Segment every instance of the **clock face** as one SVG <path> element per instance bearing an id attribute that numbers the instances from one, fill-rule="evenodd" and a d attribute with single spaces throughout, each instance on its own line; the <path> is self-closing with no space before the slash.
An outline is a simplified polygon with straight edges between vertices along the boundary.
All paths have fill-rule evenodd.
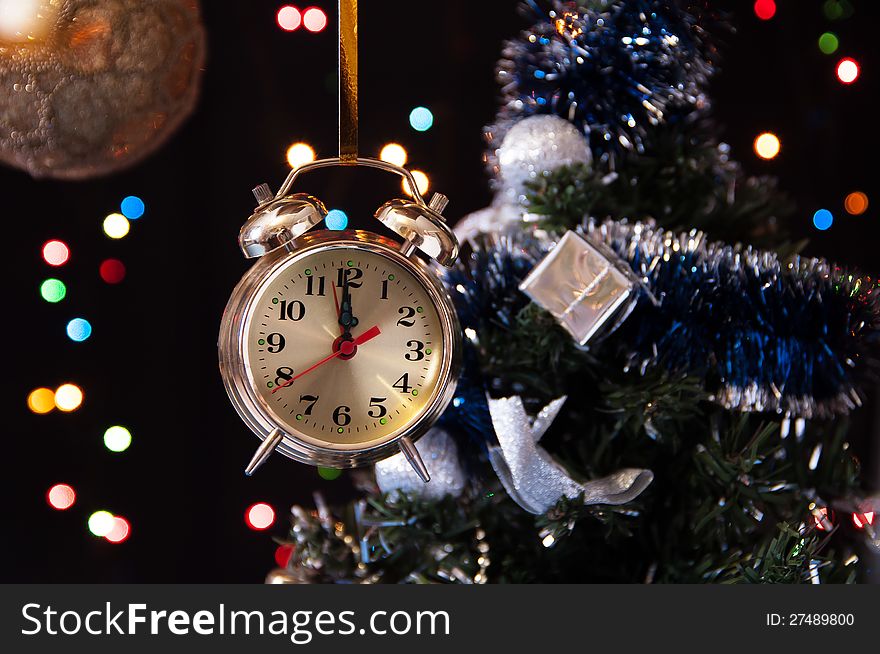
<path id="1" fill-rule="evenodd" d="M 443 325 L 431 295 L 415 274 L 394 260 L 374 251 L 351 247 L 323 248 L 280 267 L 258 288 L 245 320 L 244 339 L 245 365 L 250 383 L 278 426 L 287 433 L 318 446 L 339 449 L 361 449 L 389 441 L 405 431 L 427 410 L 438 391 L 444 351 Z"/>

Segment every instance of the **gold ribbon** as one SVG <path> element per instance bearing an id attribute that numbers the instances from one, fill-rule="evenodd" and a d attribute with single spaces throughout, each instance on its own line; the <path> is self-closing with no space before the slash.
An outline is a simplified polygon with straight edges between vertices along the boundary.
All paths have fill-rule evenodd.
<path id="1" fill-rule="evenodd" d="M 354 163 L 358 156 L 358 54 L 357 9 L 358 0 L 339 0 L 338 7 L 339 27 L 339 158 L 342 163 Z"/>

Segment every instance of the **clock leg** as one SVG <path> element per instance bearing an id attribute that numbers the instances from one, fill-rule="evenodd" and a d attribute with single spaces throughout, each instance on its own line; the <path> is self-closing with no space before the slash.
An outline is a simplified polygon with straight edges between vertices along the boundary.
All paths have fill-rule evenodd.
<path id="1" fill-rule="evenodd" d="M 429 482 L 431 477 L 417 449 L 412 441 L 407 437 L 402 437 L 399 442 L 401 451 L 414 470 L 425 483 Z"/>
<path id="2" fill-rule="evenodd" d="M 274 429 L 259 446 L 250 462 L 245 470 L 245 475 L 250 476 L 266 461 L 283 438 L 283 433 L 278 429 Z"/>

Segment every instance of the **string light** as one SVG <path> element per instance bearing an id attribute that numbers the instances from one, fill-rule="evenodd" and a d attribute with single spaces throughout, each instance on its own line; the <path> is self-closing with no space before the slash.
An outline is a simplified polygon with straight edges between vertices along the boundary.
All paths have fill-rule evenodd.
<path id="1" fill-rule="evenodd" d="M 109 238 L 116 239 L 124 238 L 129 233 L 130 225 L 129 220 L 123 215 L 119 213 L 111 213 L 103 220 L 103 231 Z"/>
<path id="2" fill-rule="evenodd" d="M 816 228 L 821 231 L 825 231 L 831 227 L 833 223 L 833 215 L 828 209 L 818 209 L 813 216 L 813 223 Z"/>
<path id="3" fill-rule="evenodd" d="M 101 538 L 105 537 L 112 531 L 115 526 L 115 517 L 110 512 L 103 510 L 92 513 L 88 519 L 88 527 L 90 532 L 94 535 Z"/>
<path id="4" fill-rule="evenodd" d="M 74 318 L 67 323 L 66 332 L 69 338 L 75 342 L 82 342 L 86 340 L 91 336 L 92 330 L 91 324 L 86 320 L 82 318 Z"/>
<path id="5" fill-rule="evenodd" d="M 839 48 L 839 40 L 835 33 L 829 32 L 825 32 L 818 38 L 818 46 L 821 52 L 827 55 L 833 54 Z"/>
<path id="6" fill-rule="evenodd" d="M 424 172 L 417 170 L 412 170 L 411 173 L 416 183 L 417 188 L 420 194 L 424 196 L 426 194 L 429 187 L 429 178 Z M 408 179 L 404 178 L 402 181 L 402 187 L 405 194 L 410 197 L 413 197 Z"/>
<path id="7" fill-rule="evenodd" d="M 348 216 L 344 211 L 337 209 L 331 209 L 327 214 L 325 218 L 325 224 L 328 229 L 340 231 L 346 229 L 348 222 Z"/>
<path id="8" fill-rule="evenodd" d="M 28 407 L 33 413 L 40 414 L 45 414 L 51 412 L 55 407 L 55 393 L 51 389 L 45 388 L 37 388 L 28 395 L 27 402 Z"/>
<path id="9" fill-rule="evenodd" d="M 141 218 L 145 212 L 145 204 L 142 199 L 136 196 L 128 196 L 122 200 L 120 208 L 123 215 L 130 220 L 135 220 Z"/>
<path id="10" fill-rule="evenodd" d="M 99 273 L 103 281 L 109 284 L 119 284 L 125 277 L 126 273 L 126 269 L 123 263 L 116 259 L 107 259 L 100 264 Z"/>
<path id="11" fill-rule="evenodd" d="M 260 531 L 267 529 L 273 525 L 275 521 L 275 511 L 268 503 L 256 503 L 248 508 L 245 515 L 245 522 L 251 529 Z"/>
<path id="12" fill-rule="evenodd" d="M 409 120 L 411 127 L 417 131 L 423 132 L 426 131 L 432 127 L 434 118 L 432 113 L 427 107 L 420 106 L 413 109 L 410 113 Z"/>
<path id="13" fill-rule="evenodd" d="M 50 240 L 43 245 L 42 252 L 43 259 L 48 264 L 55 267 L 64 265 L 69 260 L 70 252 L 68 247 L 63 241 L 57 240 Z"/>
<path id="14" fill-rule="evenodd" d="M 302 14 L 295 6 L 287 5 L 280 8 L 276 15 L 277 23 L 281 29 L 290 32 L 294 31 L 299 28 L 302 23 Z"/>
<path id="15" fill-rule="evenodd" d="M 836 72 L 839 80 L 845 84 L 851 84 L 855 82 L 861 72 L 858 64 L 853 58 L 843 58 L 838 64 Z"/>
<path id="16" fill-rule="evenodd" d="M 113 521 L 113 525 L 109 532 L 104 536 L 110 543 L 119 544 L 124 542 L 129 538 L 131 531 L 130 523 L 124 518 L 120 516 L 114 516 Z"/>
<path id="17" fill-rule="evenodd" d="M 315 33 L 323 31 L 326 26 L 328 21 L 327 16 L 323 10 L 317 7 L 308 7 L 303 13 L 303 24 L 308 31 Z"/>
<path id="18" fill-rule="evenodd" d="M 52 303 L 60 302 L 66 295 L 66 287 L 64 283 L 58 279 L 50 278 L 41 283 L 40 290 L 40 294 L 45 301 Z"/>
<path id="19" fill-rule="evenodd" d="M 777 8 L 774 0 L 756 0 L 754 4 L 754 11 L 757 17 L 763 20 L 770 20 L 775 15 Z"/>
<path id="20" fill-rule="evenodd" d="M 401 167 L 405 165 L 408 159 L 407 151 L 400 145 L 396 143 L 388 143 L 381 149 L 379 157 L 381 160 Z"/>
<path id="21" fill-rule="evenodd" d="M 74 384 L 70 383 L 66 383 L 58 387 L 55 392 L 54 399 L 56 407 L 60 410 L 66 412 L 70 412 L 74 411 L 80 407 L 84 398 L 82 390 Z"/>
<path id="22" fill-rule="evenodd" d="M 132 436 L 129 430 L 122 426 L 116 425 L 108 428 L 105 432 L 103 437 L 103 441 L 108 450 L 118 453 L 123 452 L 128 449 L 132 441 Z"/>
<path id="23" fill-rule="evenodd" d="M 869 203 L 868 196 L 863 192 L 857 191 L 848 194 L 844 201 L 844 209 L 851 215 L 861 215 L 868 209 Z"/>
<path id="24" fill-rule="evenodd" d="M 852 519 L 854 524 L 858 529 L 862 529 L 869 525 L 873 525 L 874 519 L 874 511 L 867 511 L 869 512 L 860 513 L 854 512 L 852 515 Z"/>
<path id="25" fill-rule="evenodd" d="M 66 484 L 60 483 L 52 486 L 47 493 L 47 501 L 52 508 L 63 511 L 68 509 L 74 505 L 76 498 L 76 494 L 73 488 Z"/>
<path id="26" fill-rule="evenodd" d="M 779 153 L 781 146 L 779 138 L 773 132 L 765 132 L 758 135 L 755 139 L 753 148 L 756 154 L 761 158 L 767 160 L 775 158 Z"/>
<path id="27" fill-rule="evenodd" d="M 303 165 L 311 162 L 315 160 L 316 154 L 313 148 L 307 144 L 302 142 L 298 142 L 293 144 L 288 148 L 286 157 L 287 161 L 291 168 L 297 168 Z"/>

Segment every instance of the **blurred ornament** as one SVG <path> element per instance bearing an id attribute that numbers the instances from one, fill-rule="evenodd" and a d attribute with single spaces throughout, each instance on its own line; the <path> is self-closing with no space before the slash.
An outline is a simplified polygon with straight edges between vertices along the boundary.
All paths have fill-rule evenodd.
<path id="1" fill-rule="evenodd" d="M 460 496 L 465 486 L 465 476 L 458 455 L 458 449 L 453 438 L 444 429 L 434 427 L 415 444 L 430 474 L 431 480 L 425 484 L 402 454 L 397 454 L 376 464 L 375 471 L 377 484 L 383 493 L 398 491 L 419 496 L 425 499 L 438 500 L 447 495 L 455 497 Z"/>
<path id="2" fill-rule="evenodd" d="M 519 288 L 537 304 L 552 314 L 557 321 L 579 344 L 584 345 L 601 331 L 609 333 L 622 323 L 635 306 L 637 282 L 633 277 L 631 269 L 606 247 L 601 251 L 575 232 L 567 231 L 556 245 L 520 284 Z"/>
<path id="3" fill-rule="evenodd" d="M 623 469 L 603 478 L 583 483 L 577 482 L 537 443 L 549 428 L 565 402 L 566 396 L 554 400 L 542 410 L 533 421 L 527 414 L 519 396 L 487 400 L 499 445 L 488 448 L 490 461 L 508 493 L 525 510 L 535 514 L 544 514 L 563 497 L 575 498 L 582 494 L 584 504 L 603 504 L 618 505 L 633 501 L 653 480 L 653 472 L 642 469 Z"/>
<path id="4" fill-rule="evenodd" d="M 496 78 L 502 86 L 503 104 L 494 126 L 486 129 L 490 145 L 497 144 L 512 123 L 532 114 L 555 114 L 568 120 L 590 137 L 590 144 L 597 156 L 628 150 L 641 151 L 647 131 L 651 126 L 691 119 L 708 108 L 705 90 L 713 70 L 695 18 L 668 0 L 631 0 L 627 2 L 604 2 L 578 8 L 572 3 L 559 0 L 550 3 L 552 11 L 545 11 L 535 2 L 523 3 L 527 11 L 537 22 L 518 38 L 505 43 Z"/>
<path id="5" fill-rule="evenodd" d="M 480 233 L 492 233 L 523 222 L 526 199 L 526 184 L 563 166 L 575 164 L 589 165 L 593 158 L 586 138 L 573 124 L 555 115 L 537 115 L 522 119 L 510 128 L 493 155 L 497 177 L 495 184 L 497 192 L 492 206 L 464 217 L 456 226 L 455 230 L 460 242 L 471 239 Z"/>
<path id="6" fill-rule="evenodd" d="M 162 144 L 191 112 L 197 98 L 205 47 L 205 38 L 197 0 L 142 0 L 134 4 L 117 0 L 7 0 L 0 9 L 0 161 L 28 171 L 32 176 L 65 179 L 86 179 L 115 172 L 138 162 Z"/>

